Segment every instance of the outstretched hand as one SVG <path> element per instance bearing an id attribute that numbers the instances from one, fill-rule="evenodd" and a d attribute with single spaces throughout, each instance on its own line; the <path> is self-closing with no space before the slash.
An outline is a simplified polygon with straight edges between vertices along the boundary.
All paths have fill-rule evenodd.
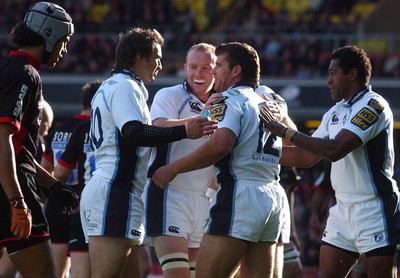
<path id="1" fill-rule="evenodd" d="M 196 117 L 189 117 L 185 123 L 187 138 L 192 139 L 196 139 L 205 136 L 211 135 L 217 128 L 217 121 L 211 119 L 207 117 L 196 116 Z"/>
<path id="2" fill-rule="evenodd" d="M 283 107 L 273 100 L 269 99 L 265 94 L 262 94 L 262 97 L 265 101 L 265 106 L 268 110 L 274 117 L 277 121 L 281 122 L 287 117 L 288 117 L 287 111 L 288 110 L 283 108 Z"/>
<path id="3" fill-rule="evenodd" d="M 265 127 L 273 134 L 278 136 L 282 136 L 285 126 L 284 126 L 278 122 L 278 121 L 268 109 L 267 107 L 263 106 L 259 106 L 260 114 L 259 116 Z"/>

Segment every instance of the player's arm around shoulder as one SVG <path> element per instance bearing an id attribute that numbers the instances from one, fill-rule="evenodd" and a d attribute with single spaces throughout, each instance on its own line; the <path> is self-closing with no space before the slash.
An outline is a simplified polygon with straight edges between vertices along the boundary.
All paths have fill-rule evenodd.
<path id="1" fill-rule="evenodd" d="M 179 174 L 211 166 L 231 152 L 236 141 L 236 136 L 229 128 L 220 128 L 215 131 L 211 138 L 190 154 L 170 164 L 161 167 L 156 170 L 152 177 L 152 181 L 161 188 L 163 188 Z"/>

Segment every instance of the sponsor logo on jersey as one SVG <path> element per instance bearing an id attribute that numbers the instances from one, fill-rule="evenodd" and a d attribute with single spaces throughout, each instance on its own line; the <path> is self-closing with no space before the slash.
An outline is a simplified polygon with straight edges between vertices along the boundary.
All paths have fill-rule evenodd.
<path id="1" fill-rule="evenodd" d="M 189 105 L 192 112 L 200 113 L 202 110 L 201 104 L 199 102 L 193 101 L 189 101 Z"/>
<path id="2" fill-rule="evenodd" d="M 87 210 L 85 210 L 83 214 L 85 222 L 90 222 L 91 220 L 91 210 L 89 209 Z"/>
<path id="3" fill-rule="evenodd" d="M 169 232 L 179 234 L 180 230 L 178 227 L 174 226 L 169 226 L 168 229 Z"/>
<path id="4" fill-rule="evenodd" d="M 226 104 L 216 104 L 218 105 L 214 105 L 210 110 L 210 115 L 211 119 L 215 120 L 219 121 L 218 122 L 223 120 L 226 112 L 227 106 Z"/>
<path id="5" fill-rule="evenodd" d="M 379 114 L 377 115 L 381 114 L 381 113 L 384 109 L 384 107 L 376 100 L 371 98 L 368 103 L 368 105 L 375 109 L 375 111 Z"/>
<path id="6" fill-rule="evenodd" d="M 133 229 L 134 230 L 131 230 L 130 234 L 131 232 L 131 236 L 132 235 L 140 238 L 141 236 L 141 232 L 137 230 Z"/>
<path id="7" fill-rule="evenodd" d="M 71 134 L 71 132 L 57 131 L 54 135 L 52 141 L 64 142 L 68 142 L 70 138 Z"/>
<path id="8" fill-rule="evenodd" d="M 339 120 L 336 114 L 334 114 L 331 119 L 331 123 L 333 124 L 337 124 L 339 121 Z"/>
<path id="9" fill-rule="evenodd" d="M 28 85 L 27 87 L 24 83 L 21 88 L 20 92 L 18 96 L 18 101 L 17 99 L 16 105 L 13 112 L 13 115 L 18 118 L 21 115 L 23 103 L 23 100 L 28 90 Z"/>
<path id="10" fill-rule="evenodd" d="M 67 142 L 59 142 L 55 141 L 51 143 L 51 147 L 53 151 L 60 150 L 64 150 L 66 148 L 67 144 Z"/>
<path id="11" fill-rule="evenodd" d="M 351 119 L 351 123 L 359 127 L 364 130 L 365 130 L 371 126 L 377 121 L 378 117 L 378 116 L 369 109 L 365 107 L 364 107 Z"/>
<path id="12" fill-rule="evenodd" d="M 375 242 L 381 242 L 384 238 L 382 233 L 374 235 Z"/>

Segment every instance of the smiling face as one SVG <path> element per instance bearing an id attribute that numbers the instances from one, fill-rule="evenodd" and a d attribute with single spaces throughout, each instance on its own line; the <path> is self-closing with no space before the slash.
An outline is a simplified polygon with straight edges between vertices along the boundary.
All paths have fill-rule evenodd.
<path id="1" fill-rule="evenodd" d="M 162 55 L 161 45 L 156 43 L 154 46 L 152 54 L 148 57 L 139 57 L 138 62 L 135 64 L 133 72 L 135 72 L 141 79 L 144 83 L 149 83 L 154 81 L 157 76 L 159 71 L 162 70 L 162 65 L 161 61 Z"/>
<path id="2" fill-rule="evenodd" d="M 214 53 L 199 49 L 193 49 L 188 53 L 184 67 L 186 74 L 186 78 L 190 89 L 192 93 L 196 95 L 200 100 L 205 102 L 208 98 L 208 94 L 212 88 L 214 83 L 214 76 L 212 71 L 215 65 L 215 57 Z"/>

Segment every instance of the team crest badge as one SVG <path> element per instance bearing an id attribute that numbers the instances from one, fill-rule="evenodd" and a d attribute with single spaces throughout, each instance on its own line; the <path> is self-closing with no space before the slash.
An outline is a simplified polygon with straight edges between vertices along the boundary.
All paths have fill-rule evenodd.
<path id="1" fill-rule="evenodd" d="M 372 98 L 371 98 L 368 103 L 368 105 L 375 109 L 375 110 L 378 114 L 382 114 L 381 113 L 384 109 L 384 107 L 376 100 Z"/>
<path id="2" fill-rule="evenodd" d="M 228 90 L 227 93 L 231 95 L 236 96 L 240 94 L 240 91 L 235 89 L 230 89 L 232 90 Z"/>
<path id="3" fill-rule="evenodd" d="M 276 100 L 284 103 L 285 101 L 279 94 L 275 93 L 271 93 L 272 96 L 274 100 Z"/>

